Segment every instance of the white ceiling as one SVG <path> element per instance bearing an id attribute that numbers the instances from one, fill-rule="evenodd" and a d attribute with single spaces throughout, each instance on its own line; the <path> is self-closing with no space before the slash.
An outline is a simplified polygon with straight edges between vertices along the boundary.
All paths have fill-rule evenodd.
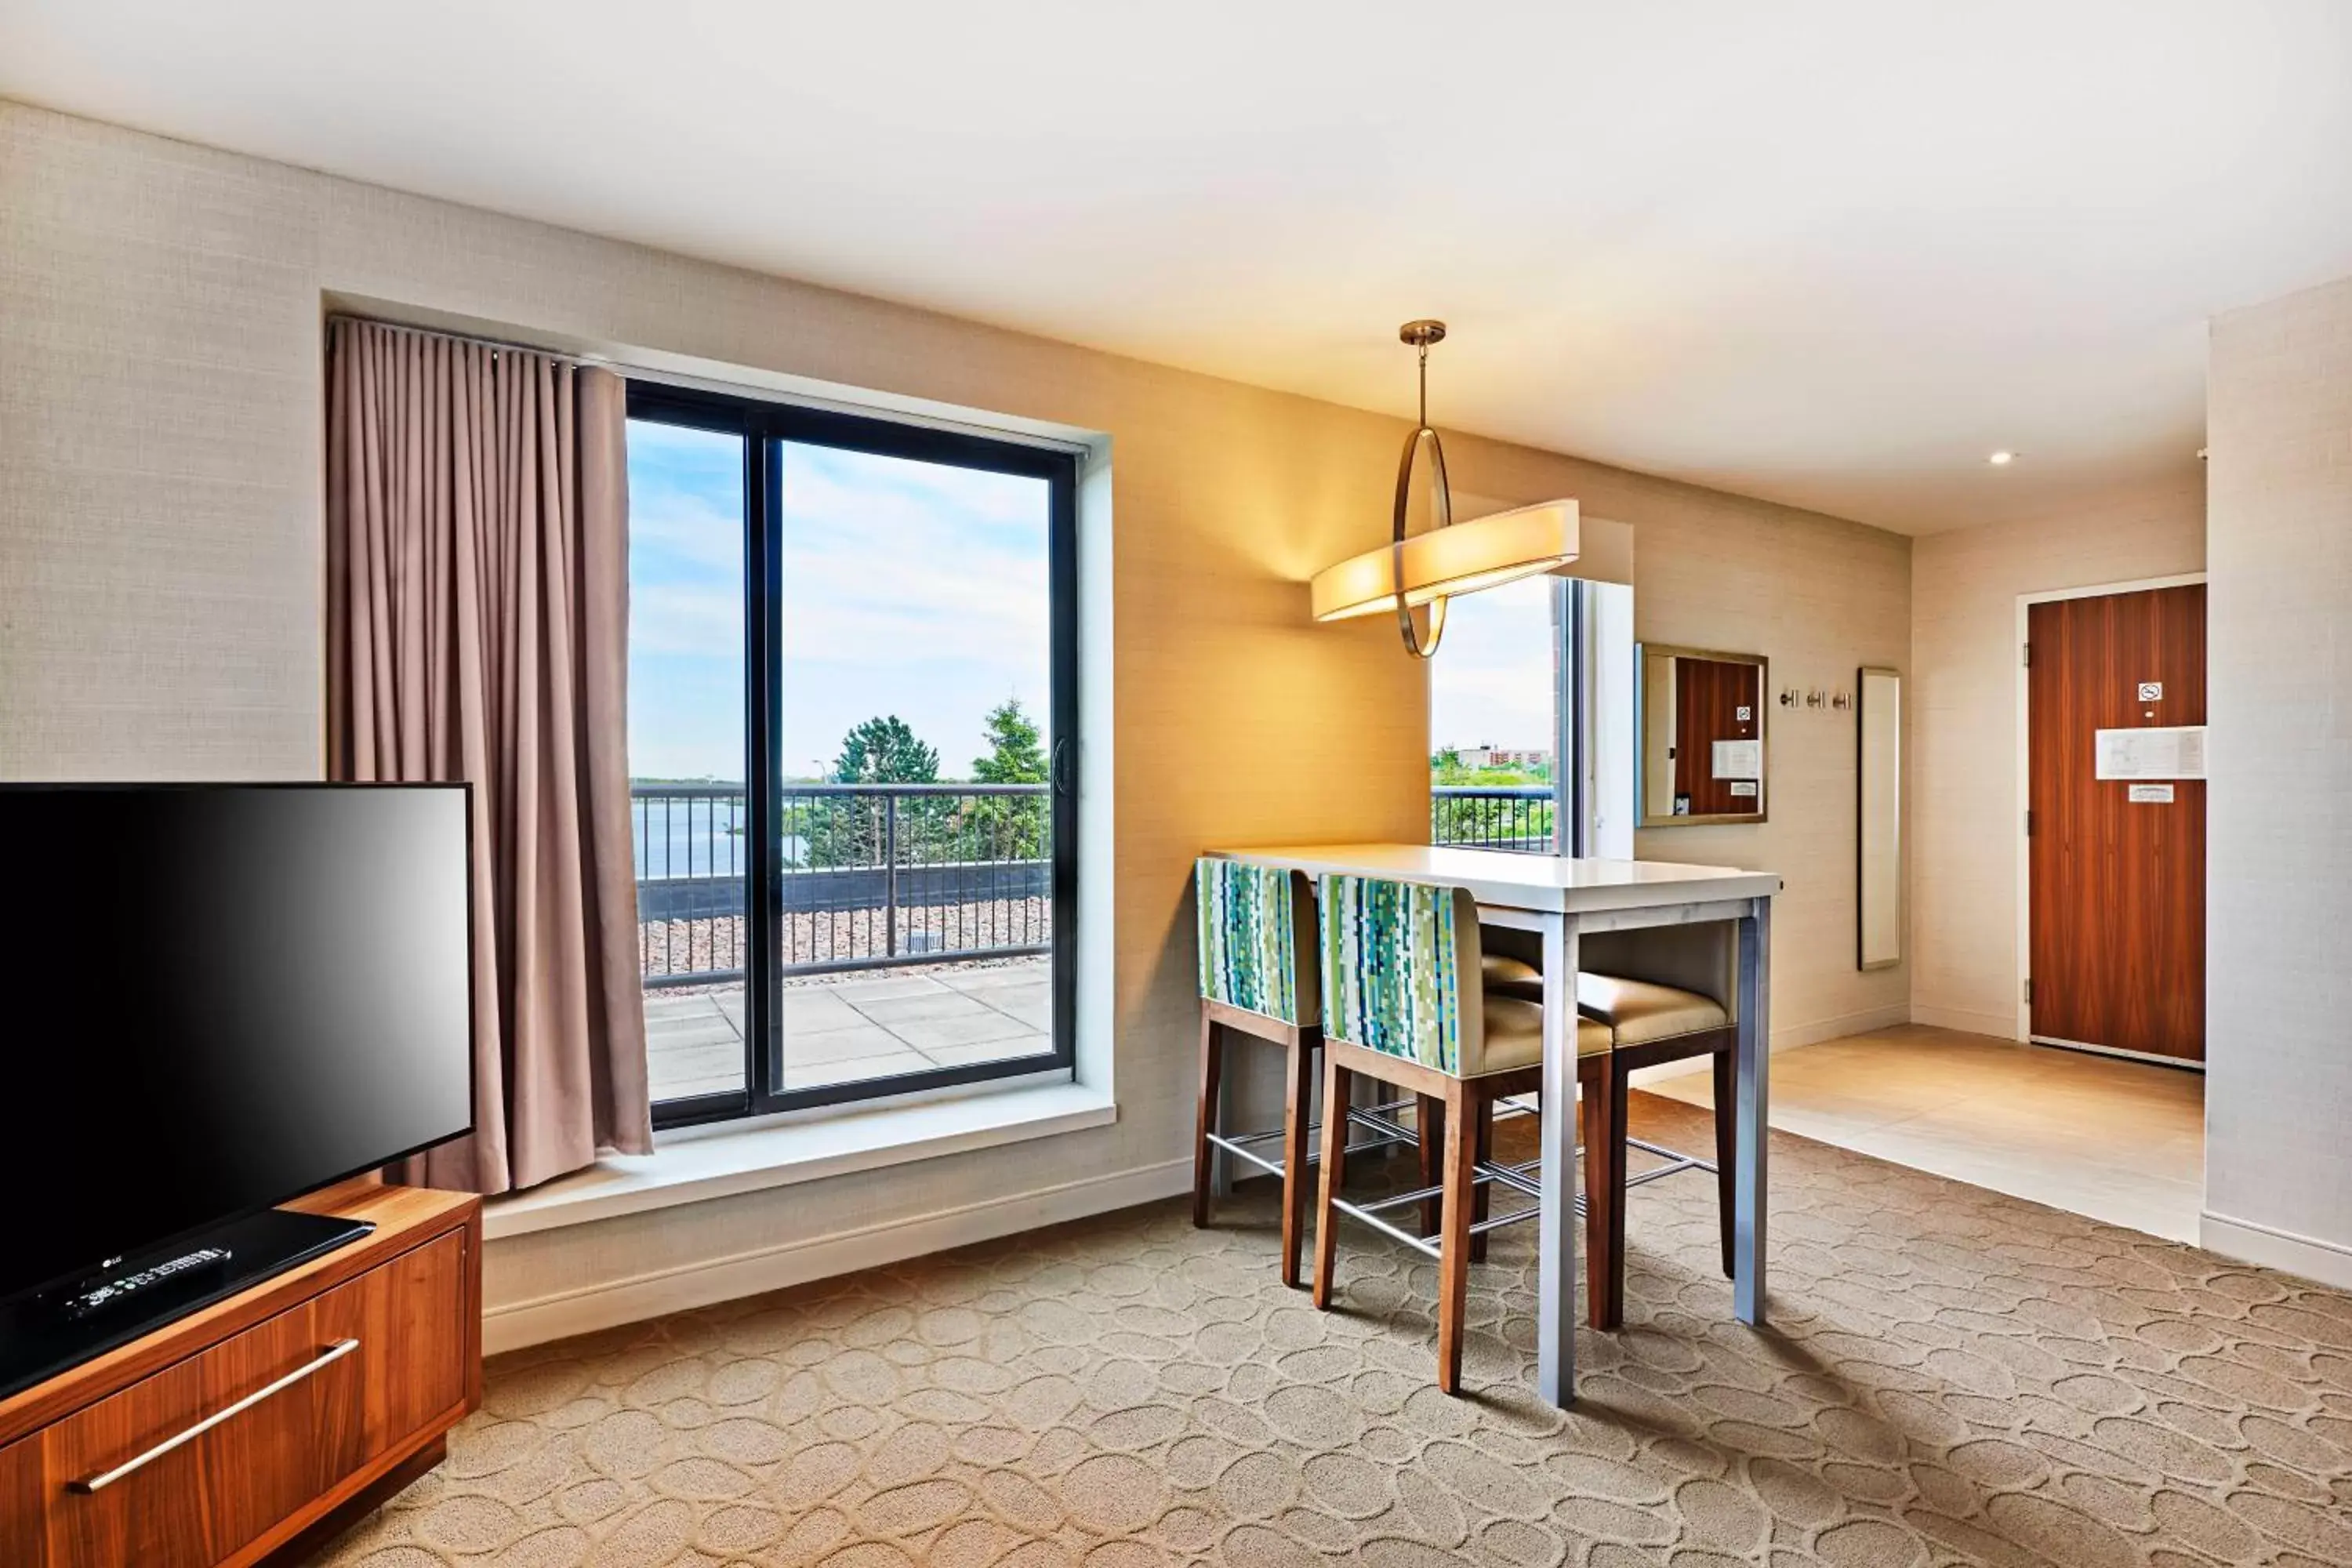
<path id="1" fill-rule="evenodd" d="M 1432 375 L 1436 422 L 1918 531 L 2056 510 L 2096 489 L 2193 473 L 2202 426 L 2204 318 L 2352 271 L 2352 4 L 2345 0 L 1653 0 L 1481 2 L 1002 0 L 806 5 L 731 0 L 0 0 L 0 95 L 1357 405 L 1409 414 L 1412 363 L 1392 329 L 1412 315 L 1452 322 Z"/>

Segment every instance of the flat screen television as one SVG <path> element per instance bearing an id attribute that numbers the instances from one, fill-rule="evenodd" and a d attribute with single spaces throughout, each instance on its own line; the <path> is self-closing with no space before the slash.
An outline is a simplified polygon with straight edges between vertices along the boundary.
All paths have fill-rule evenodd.
<path id="1" fill-rule="evenodd" d="M 274 1205 L 471 1130 L 473 1042 L 467 792 L 463 784 L 0 785 L 0 1102 L 9 1106 L 0 1147 L 0 1395 L 365 1230 Z"/>

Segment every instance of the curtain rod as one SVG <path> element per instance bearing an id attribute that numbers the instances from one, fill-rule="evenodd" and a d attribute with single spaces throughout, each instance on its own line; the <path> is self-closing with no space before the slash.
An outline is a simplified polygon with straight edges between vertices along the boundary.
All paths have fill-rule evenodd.
<path id="1" fill-rule="evenodd" d="M 1087 441 L 841 398 L 637 365 L 620 361 L 572 354 L 531 345 L 380 319 L 350 311 L 330 311 L 326 321 L 351 321 L 397 331 L 490 349 L 494 353 L 508 351 L 532 354 L 579 368 L 601 368 L 628 381 L 698 388 L 789 406 L 836 411 L 886 422 L 975 435 L 996 440 L 1091 458 L 1096 448 Z"/>
<path id="2" fill-rule="evenodd" d="M 329 312 L 328 322 L 349 321 L 395 331 L 489 349 L 495 353 L 508 351 L 527 353 L 581 368 L 593 367 L 618 370 L 608 363 L 530 344 L 513 342 L 467 333 L 418 326 L 344 311 Z"/>

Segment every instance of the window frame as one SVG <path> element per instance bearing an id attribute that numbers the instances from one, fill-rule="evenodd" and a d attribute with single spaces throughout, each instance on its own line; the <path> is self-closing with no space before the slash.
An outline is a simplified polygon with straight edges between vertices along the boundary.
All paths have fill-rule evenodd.
<path id="1" fill-rule="evenodd" d="M 745 875 L 745 1087 L 738 1090 L 654 1102 L 653 1124 L 658 1131 L 1075 1069 L 1077 944 L 1079 694 L 1077 517 L 1079 456 L 1068 450 L 883 417 L 634 379 L 628 383 L 626 417 L 740 436 L 744 467 L 744 721 L 748 858 Z M 775 944 L 782 903 L 781 822 L 784 783 L 777 695 L 783 679 L 782 469 L 779 448 L 789 442 L 1044 479 L 1048 486 L 1049 707 L 1048 798 L 1053 852 L 1048 872 L 1053 1049 L 1047 1053 L 793 1090 L 782 1089 L 783 968 Z"/>

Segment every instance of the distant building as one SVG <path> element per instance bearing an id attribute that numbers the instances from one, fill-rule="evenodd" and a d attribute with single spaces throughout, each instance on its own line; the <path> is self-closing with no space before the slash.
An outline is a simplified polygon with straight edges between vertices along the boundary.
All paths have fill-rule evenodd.
<path id="1" fill-rule="evenodd" d="M 1481 744 L 1475 746 L 1454 748 L 1461 766 L 1466 769 L 1546 769 L 1550 765 L 1553 753 L 1548 749 L 1510 749 Z"/>

